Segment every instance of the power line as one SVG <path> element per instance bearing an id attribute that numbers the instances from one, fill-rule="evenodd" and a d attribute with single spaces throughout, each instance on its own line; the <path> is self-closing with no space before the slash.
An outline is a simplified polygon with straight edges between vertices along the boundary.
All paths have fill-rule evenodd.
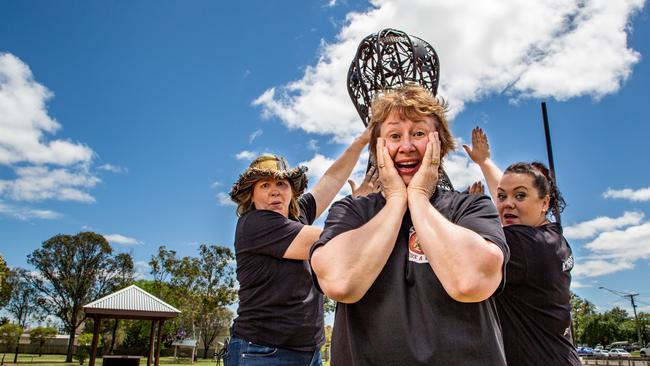
<path id="1" fill-rule="evenodd" d="M 633 310 L 638 339 L 639 345 L 644 345 L 642 338 L 637 315 L 635 300 L 634 298 L 640 294 L 638 293 L 630 293 L 614 290 L 601 286 L 599 288 L 610 292 L 618 296 L 624 297 L 628 297 L 630 299 Z"/>

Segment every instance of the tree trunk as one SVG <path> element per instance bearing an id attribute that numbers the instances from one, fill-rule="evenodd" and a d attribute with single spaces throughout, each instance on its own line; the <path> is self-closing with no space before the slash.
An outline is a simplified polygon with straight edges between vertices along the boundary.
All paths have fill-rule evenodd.
<path id="1" fill-rule="evenodd" d="M 69 326 L 69 339 L 66 358 L 65 362 L 69 363 L 72 362 L 73 358 L 73 349 L 75 336 L 76 328 L 75 326 L 71 326 L 70 328 Z"/>
<path id="2" fill-rule="evenodd" d="M 209 346 L 207 345 L 203 345 L 205 346 L 204 351 L 203 359 L 204 357 L 204 359 L 208 359 Z"/>
<path id="3" fill-rule="evenodd" d="M 20 339 L 19 339 L 17 344 L 16 345 L 14 360 L 14 364 L 18 362 L 17 361 L 19 350 L 19 345 Z"/>
<path id="4" fill-rule="evenodd" d="M 119 319 L 115 319 L 114 328 L 113 326 L 111 341 L 109 352 L 109 354 L 113 354 L 114 347 L 115 343 L 116 334 L 118 327 L 119 323 Z"/>

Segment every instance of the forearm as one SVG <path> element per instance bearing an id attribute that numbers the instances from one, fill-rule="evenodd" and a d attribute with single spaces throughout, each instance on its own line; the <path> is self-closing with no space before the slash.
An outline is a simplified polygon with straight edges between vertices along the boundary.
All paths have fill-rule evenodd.
<path id="1" fill-rule="evenodd" d="M 346 149 L 342 154 L 326 171 L 323 176 L 315 186 L 312 192 L 317 204 L 316 217 L 319 217 L 322 213 L 329 205 L 345 183 L 346 183 L 364 148 L 367 143 L 367 138 L 359 137 L 349 146 Z"/>
<path id="2" fill-rule="evenodd" d="M 500 170 L 492 160 L 489 158 L 478 164 L 481 170 L 487 184 L 492 200 L 496 203 L 498 185 L 503 175 L 502 171 Z"/>
<path id="3" fill-rule="evenodd" d="M 502 275 L 503 253 L 496 245 L 488 242 L 478 234 L 470 230 L 452 223 L 439 213 L 429 202 L 427 198 L 409 194 L 408 204 L 420 246 L 424 252 L 434 272 L 449 295 L 457 301 L 464 302 L 477 302 L 488 298 L 497 288 L 501 280 Z"/>
<path id="4" fill-rule="evenodd" d="M 394 247 L 404 214 L 406 210 L 406 200 L 402 197 L 388 200 L 380 212 L 367 223 L 357 229 L 348 231 L 333 238 L 325 245 L 316 249 L 312 255 L 311 263 L 321 288 L 326 295 L 334 300 L 345 303 L 354 303 L 361 299 L 374 282 L 386 263 Z"/>

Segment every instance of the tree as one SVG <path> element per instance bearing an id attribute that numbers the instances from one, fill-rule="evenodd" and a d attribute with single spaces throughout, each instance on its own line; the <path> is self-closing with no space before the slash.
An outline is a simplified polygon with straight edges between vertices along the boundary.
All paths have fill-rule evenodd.
<path id="1" fill-rule="evenodd" d="M 175 278 L 184 278 L 183 274 L 189 272 L 196 275 L 195 284 L 192 294 L 196 300 L 197 308 L 195 312 L 196 320 L 204 347 L 204 358 L 208 358 L 208 352 L 217 335 L 222 334 L 229 325 L 233 315 L 226 307 L 234 302 L 236 298 L 236 291 L 234 287 L 234 272 L 230 263 L 235 257 L 229 248 L 219 246 L 202 244 L 199 248 L 199 257 L 195 259 L 183 258 L 183 262 L 189 263 L 184 272 L 175 273 Z"/>
<path id="2" fill-rule="evenodd" d="M 16 324 L 8 323 L 0 327 L 0 338 L 6 345 L 5 353 L 3 354 L 2 361 L 0 361 L 0 365 L 4 364 L 4 361 L 7 351 L 11 350 L 15 346 L 16 350 L 13 363 L 17 363 L 18 350 L 19 342 L 21 336 L 23 332 L 23 328 Z"/>
<path id="3" fill-rule="evenodd" d="M 92 232 L 82 232 L 75 235 L 56 235 L 44 242 L 41 247 L 28 256 L 28 263 L 32 264 L 39 273 L 39 277 L 33 276 L 33 283 L 40 293 L 41 297 L 41 305 L 47 312 L 60 318 L 64 324 L 69 334 L 69 338 L 66 362 L 72 362 L 75 332 L 84 319 L 82 306 L 112 291 L 117 263 L 112 256 L 112 248 L 104 237 Z"/>
<path id="4" fill-rule="evenodd" d="M 167 283 L 178 262 L 175 251 L 171 250 L 167 250 L 165 246 L 160 246 L 157 256 L 152 256 L 149 262 L 151 269 L 150 273 L 151 273 L 154 279 L 154 295 L 162 299 L 166 298 L 166 293 L 163 292 L 163 283 Z"/>
<path id="5" fill-rule="evenodd" d="M 114 262 L 116 269 L 116 275 L 114 279 L 113 292 L 131 285 L 134 279 L 134 266 L 132 256 L 126 253 L 120 253 L 115 257 Z M 115 346 L 117 333 L 120 319 L 114 319 L 113 326 L 110 339 L 111 339 L 109 350 L 109 353 L 112 354 Z"/>
<path id="6" fill-rule="evenodd" d="M 4 307 L 9 300 L 11 293 L 11 286 L 8 281 L 8 277 L 10 272 L 9 267 L 7 267 L 6 263 L 3 257 L 0 254 L 0 308 Z"/>
<path id="7" fill-rule="evenodd" d="M 6 310 L 13 315 L 20 327 L 24 328 L 26 327 L 28 318 L 37 311 L 37 304 L 39 301 L 38 290 L 32 285 L 31 276 L 25 269 L 20 268 L 16 268 L 11 270 L 8 280 L 12 288 L 10 300 L 6 306 Z"/>
<path id="8" fill-rule="evenodd" d="M 585 338 L 585 327 L 589 318 L 596 314 L 596 308 L 594 304 L 585 299 L 580 298 L 579 296 L 572 292 L 571 293 L 571 304 L 572 306 L 571 311 L 573 326 L 574 337 L 577 344 L 588 343 Z"/>
<path id="9" fill-rule="evenodd" d="M 47 341 L 55 337 L 57 333 L 57 329 L 50 327 L 36 327 L 29 332 L 30 339 L 30 343 L 34 344 L 38 344 L 38 348 L 39 358 L 42 354 L 42 349 Z"/>

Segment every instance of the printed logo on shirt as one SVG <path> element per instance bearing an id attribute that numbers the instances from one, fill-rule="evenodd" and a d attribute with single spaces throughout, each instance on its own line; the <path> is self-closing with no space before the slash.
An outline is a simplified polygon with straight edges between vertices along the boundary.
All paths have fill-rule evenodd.
<path id="1" fill-rule="evenodd" d="M 563 261 L 562 268 L 564 272 L 571 271 L 574 265 L 574 259 L 572 255 L 571 254 L 568 258 Z"/>
<path id="2" fill-rule="evenodd" d="M 428 259 L 426 257 L 419 244 L 419 241 L 414 227 L 409 228 L 409 261 L 419 263 L 428 263 Z"/>

